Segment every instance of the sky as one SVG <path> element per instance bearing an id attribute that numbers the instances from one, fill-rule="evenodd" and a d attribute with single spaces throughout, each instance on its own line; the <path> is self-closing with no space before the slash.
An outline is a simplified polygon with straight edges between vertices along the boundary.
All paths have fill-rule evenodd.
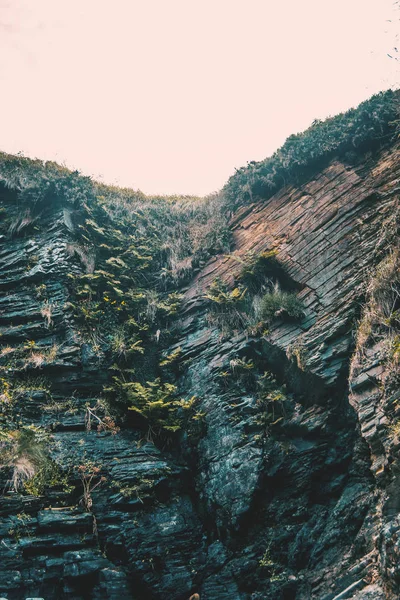
<path id="1" fill-rule="evenodd" d="M 0 150 L 55 161 L 105 182 L 135 188 L 149 194 L 189 194 L 204 195 L 220 189 L 234 170 L 253 160 L 261 160 L 274 152 L 290 134 L 305 130 L 313 120 L 345 111 L 377 92 L 400 84 L 400 61 L 396 61 L 400 12 L 391 0 L 164 0 L 0 0 Z"/>

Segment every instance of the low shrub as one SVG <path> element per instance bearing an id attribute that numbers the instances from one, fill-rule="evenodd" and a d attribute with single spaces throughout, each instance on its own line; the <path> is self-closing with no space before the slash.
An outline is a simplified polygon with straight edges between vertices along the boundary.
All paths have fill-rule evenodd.
<path id="1" fill-rule="evenodd" d="M 24 491 L 32 495 L 39 496 L 43 495 L 47 489 L 57 486 L 66 491 L 70 491 L 66 475 L 62 473 L 60 468 L 49 456 L 50 435 L 43 429 L 32 425 L 13 430 L 0 430 L 0 468 L 10 468 L 11 474 L 9 485 L 15 491 Z"/>
<path id="2" fill-rule="evenodd" d="M 282 267 L 276 257 L 278 251 L 274 250 L 270 250 L 258 253 L 251 253 L 242 260 L 232 254 L 231 258 L 235 259 L 242 263 L 242 267 L 240 272 L 237 277 L 237 281 L 248 289 L 252 293 L 258 293 L 269 280 L 279 278 L 283 271 Z"/>
<path id="3" fill-rule="evenodd" d="M 240 286 L 236 287 L 232 290 L 221 280 L 218 277 L 211 285 L 204 297 L 209 301 L 209 311 L 208 318 L 210 322 L 220 328 L 223 334 L 229 334 L 236 330 L 245 328 L 249 322 L 249 312 L 251 308 L 251 299 L 247 294 L 247 289 Z"/>
<path id="4" fill-rule="evenodd" d="M 386 341 L 388 354 L 387 359 L 393 363 L 393 368 L 398 361 L 397 338 L 400 331 L 400 251 L 395 248 L 379 263 L 372 275 L 366 288 L 366 301 L 356 335 L 355 354 L 353 358 L 353 370 L 359 364 L 365 350 L 371 342 Z"/>
<path id="5" fill-rule="evenodd" d="M 259 417 L 258 422 L 264 429 L 264 433 L 268 432 L 270 427 L 283 421 L 288 416 L 289 406 L 288 397 L 285 386 L 280 385 L 272 374 L 267 371 L 258 380 L 258 386 L 257 403 L 261 411 Z"/>
<path id="6" fill-rule="evenodd" d="M 164 383 L 158 378 L 153 381 L 148 381 L 144 384 L 137 381 L 126 381 L 121 377 L 114 376 L 114 383 L 107 388 L 107 392 L 112 394 L 139 418 L 138 424 L 144 424 L 147 428 L 147 439 L 162 438 L 167 438 L 181 429 L 187 417 L 195 402 L 195 396 L 188 400 L 179 398 L 176 385 Z"/>
<path id="7" fill-rule="evenodd" d="M 304 315 L 302 302 L 297 297 L 294 293 L 292 293 L 280 290 L 276 285 L 273 290 L 262 297 L 260 307 L 261 317 L 268 322 L 276 318 L 280 318 L 284 320 L 300 320 Z"/>

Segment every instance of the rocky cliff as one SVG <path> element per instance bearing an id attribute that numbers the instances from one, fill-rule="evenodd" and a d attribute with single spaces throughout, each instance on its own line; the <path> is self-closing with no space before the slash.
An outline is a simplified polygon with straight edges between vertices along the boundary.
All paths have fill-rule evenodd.
<path id="1" fill-rule="evenodd" d="M 220 199 L 146 199 L 128 191 L 105 188 L 58 167 L 6 156 L 2 158 L 0 264 L 1 404 L 0 593 L 5 599 L 64 598 L 74 599 L 117 598 L 186 600 L 197 592 L 202 600 L 394 599 L 400 595 L 399 547 L 400 511 L 398 448 L 400 443 L 398 376 L 400 283 L 397 243 L 400 146 L 381 124 L 370 145 L 353 143 L 353 152 L 330 145 L 322 161 L 267 193 L 261 185 L 246 186 L 247 199 L 228 204 Z M 230 199 L 235 188 L 232 181 L 225 195 Z"/>

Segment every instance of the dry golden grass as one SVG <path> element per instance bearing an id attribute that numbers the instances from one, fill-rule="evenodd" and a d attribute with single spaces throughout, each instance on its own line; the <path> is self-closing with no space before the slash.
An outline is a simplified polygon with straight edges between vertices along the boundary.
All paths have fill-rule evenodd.
<path id="1" fill-rule="evenodd" d="M 47 301 L 46 300 L 42 307 L 41 311 L 41 315 L 44 319 L 46 324 L 46 327 L 49 328 L 52 324 L 53 323 L 52 319 L 53 309 L 53 305 Z"/>

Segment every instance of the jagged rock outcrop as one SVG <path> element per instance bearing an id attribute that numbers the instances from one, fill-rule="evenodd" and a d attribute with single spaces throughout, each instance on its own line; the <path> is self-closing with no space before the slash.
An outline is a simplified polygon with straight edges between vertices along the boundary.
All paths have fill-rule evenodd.
<path id="1" fill-rule="evenodd" d="M 362 575 L 360 587 L 366 586 L 369 571 L 372 579 L 377 558 L 374 537 L 378 535 L 375 511 L 381 492 L 372 479 L 368 449 L 357 430 L 357 418 L 362 422 L 363 415 L 354 414 L 347 402 L 347 378 L 364 291 L 384 224 L 396 205 L 396 190 L 400 169 L 398 148 L 392 148 L 354 168 L 335 162 L 302 188 L 285 188 L 264 205 L 248 206 L 232 218 L 235 245 L 234 257 L 245 257 L 250 251 L 259 252 L 274 249 L 292 279 L 298 284 L 305 307 L 305 318 L 299 323 L 276 322 L 265 340 L 256 340 L 240 335 L 222 343 L 199 317 L 207 288 L 216 277 L 232 282 L 241 262 L 228 257 L 216 257 L 196 278 L 186 294 L 185 337 L 178 343 L 192 363 L 188 369 L 189 388 L 196 393 L 205 392 L 204 410 L 208 424 L 207 437 L 199 443 L 200 467 L 198 483 L 210 511 L 217 516 L 217 527 L 226 528 L 230 535 L 236 530 L 243 555 L 252 558 L 255 571 L 264 547 L 285 558 L 287 592 L 261 588 L 255 598 L 277 597 L 280 593 L 295 598 L 332 598 Z M 229 368 L 230 361 L 237 356 L 250 358 L 279 375 L 293 391 L 294 408 L 292 417 L 260 447 L 254 440 L 259 438 L 255 397 L 223 393 L 215 384 L 218 372 Z M 224 577 L 220 574 L 221 589 L 214 591 L 214 598 L 223 594 Z M 246 581 L 246 572 L 237 576 L 238 581 Z M 234 571 L 249 569 L 245 562 Z M 310 569 L 314 570 L 311 577 L 301 571 Z M 263 532 L 258 539 L 254 531 L 258 529 Z M 375 586 L 372 597 L 380 597 Z M 292 353 L 297 346 L 302 353 Z M 363 568 L 355 568 L 359 561 Z"/>
<path id="2" fill-rule="evenodd" d="M 35 427 L 51 433 L 51 464 L 57 471 L 50 487 L 12 490 L 10 465 L 0 471 L 3 494 L 0 500 L 0 596 L 14 600 L 36 597 L 77 599 L 117 598 L 186 600 L 195 592 L 204 600 L 283 600 L 395 599 L 399 593 L 398 555 L 399 507 L 397 456 L 398 443 L 388 429 L 398 395 L 394 382 L 384 393 L 380 385 L 388 368 L 379 341 L 367 345 L 354 363 L 355 338 L 369 279 L 387 250 L 389 222 L 396 211 L 400 173 L 400 147 L 390 143 L 350 163 L 336 158 L 301 185 L 286 185 L 266 201 L 242 206 L 230 215 L 231 253 L 199 260 L 178 286 L 184 297 L 175 321 L 174 337 L 159 329 L 148 338 L 149 358 L 134 355 L 132 365 L 157 375 L 154 354 L 164 333 L 163 357 L 177 356 L 167 375 L 184 398 L 196 397 L 197 426 L 182 430 L 171 444 L 144 433 L 140 420 L 116 414 L 119 432 L 87 427 L 87 407 L 93 407 L 111 379 L 110 345 L 100 337 L 86 337 L 73 309 L 70 275 L 93 274 L 97 248 L 81 244 L 83 209 L 52 195 L 37 219 L 23 213 L 16 190 L 1 186 L 0 203 L 8 224 L 0 239 L 0 320 L 2 375 L 2 407 L 6 405 L 18 427 Z M 228 336 L 212 317 L 207 292 L 215 279 L 233 288 L 246 257 L 273 251 L 282 272 L 304 307 L 301 319 L 285 319 L 280 313 L 262 332 L 234 325 Z M 259 388 L 267 374 L 278 392 L 274 405 L 260 402 Z M 129 291 L 122 247 L 122 271 L 117 290 Z M 7 369 L 15 382 L 12 407 L 9 402 Z M 96 224 L 103 236 L 109 223 Z"/>

